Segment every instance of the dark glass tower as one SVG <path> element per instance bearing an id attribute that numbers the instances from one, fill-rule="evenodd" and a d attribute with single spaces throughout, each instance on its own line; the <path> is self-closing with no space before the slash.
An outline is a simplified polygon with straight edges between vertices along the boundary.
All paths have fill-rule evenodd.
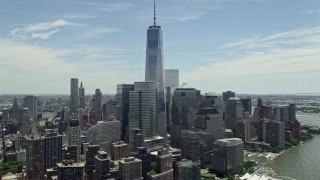
<path id="1" fill-rule="evenodd" d="M 161 26 L 157 25 L 156 24 L 156 17 L 155 4 L 154 7 L 154 24 L 148 27 L 147 34 L 146 57 L 145 78 L 145 81 L 151 81 L 158 82 L 159 84 L 159 92 L 158 105 L 159 103 L 158 112 L 158 131 L 162 134 L 166 134 L 167 125 L 166 118 L 165 108 L 164 85 L 164 79 L 163 56 L 163 44 Z"/>

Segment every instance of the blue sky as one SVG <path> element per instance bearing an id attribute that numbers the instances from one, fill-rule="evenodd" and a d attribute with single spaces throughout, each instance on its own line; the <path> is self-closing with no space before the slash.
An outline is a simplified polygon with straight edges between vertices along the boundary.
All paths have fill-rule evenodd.
<path id="1" fill-rule="evenodd" d="M 157 0 L 157 23 L 162 27 L 164 39 L 164 68 L 175 68 L 180 70 L 180 83 L 185 82 L 205 93 L 211 91 L 218 93 L 231 89 L 237 93 L 273 94 L 319 92 L 320 64 L 320 0 L 303 1 L 299 0 Z M 146 30 L 153 22 L 153 0 L 31 0 L 0 0 L 0 93 L 26 93 L 33 94 L 70 93 L 70 78 L 77 77 L 82 81 L 86 89 L 86 93 L 92 94 L 96 88 L 100 88 L 103 93 L 116 93 L 116 84 L 127 83 L 144 80 Z"/>

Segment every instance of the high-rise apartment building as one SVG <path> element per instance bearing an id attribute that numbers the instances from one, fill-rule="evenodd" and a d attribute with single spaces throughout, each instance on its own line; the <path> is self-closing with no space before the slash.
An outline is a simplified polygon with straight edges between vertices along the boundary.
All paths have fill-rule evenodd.
<path id="1" fill-rule="evenodd" d="M 94 117 L 95 121 L 94 124 L 98 123 L 97 122 L 102 120 L 102 111 L 101 107 L 102 97 L 102 91 L 101 93 L 100 89 L 96 89 L 95 93 L 94 106 Z"/>
<path id="2" fill-rule="evenodd" d="M 175 167 L 175 180 L 187 180 L 185 179 L 199 180 L 201 179 L 200 168 L 201 170 L 201 165 L 199 161 L 198 162 L 190 161 L 192 160 L 183 159 L 180 161 L 176 162 Z"/>
<path id="3" fill-rule="evenodd" d="M 158 98 L 158 113 L 157 113 L 159 121 L 158 122 L 158 128 L 159 132 L 166 135 L 167 127 L 166 115 L 165 108 L 164 82 L 164 76 L 163 53 L 163 43 L 161 27 L 162 26 L 156 25 L 155 6 L 154 7 L 154 24 L 148 27 L 147 34 L 146 57 L 145 76 L 145 81 L 149 81 L 158 82 L 159 94 L 157 98 Z"/>
<path id="4" fill-rule="evenodd" d="M 146 179 L 149 180 L 160 180 L 158 179 L 173 180 L 173 178 L 174 180 L 172 164 L 173 166 L 172 159 L 172 155 L 169 151 L 168 149 L 160 149 L 162 150 L 158 150 L 158 154 L 156 156 L 156 167 L 155 171 L 158 173 L 154 174 L 148 174 Z"/>
<path id="5" fill-rule="evenodd" d="M 246 120 L 242 119 L 244 120 L 238 120 L 236 123 L 235 137 L 239 138 L 243 140 L 243 142 L 249 142 L 250 136 L 250 122 Z"/>
<path id="6" fill-rule="evenodd" d="M 58 175 L 58 179 L 65 180 L 70 180 L 68 179 L 77 180 L 83 180 L 84 170 L 85 163 L 83 162 L 75 162 L 77 163 L 70 161 L 64 161 L 60 163 L 57 163 Z"/>
<path id="7" fill-rule="evenodd" d="M 127 131 L 129 119 L 128 117 L 129 113 L 129 92 L 134 90 L 134 85 L 132 84 L 121 84 L 117 85 L 117 92 L 116 99 L 118 107 L 117 110 L 117 117 L 121 122 L 121 140 L 126 141 L 124 142 L 129 142 L 128 137 L 129 137 L 127 133 L 129 131 Z"/>
<path id="8" fill-rule="evenodd" d="M 79 108 L 84 109 L 86 108 L 86 101 L 85 92 L 85 88 L 83 87 L 83 83 L 81 82 L 79 89 Z"/>
<path id="9" fill-rule="evenodd" d="M 79 107 L 79 91 L 78 78 L 71 78 L 71 86 L 70 91 L 71 89 L 70 98 L 70 112 L 74 114 L 75 115 Z"/>
<path id="10" fill-rule="evenodd" d="M 280 105 L 282 106 L 277 106 L 274 108 L 275 116 L 275 120 L 279 122 L 283 122 L 287 123 L 289 120 L 289 106 L 285 105 Z"/>
<path id="11" fill-rule="evenodd" d="M 93 171 L 95 168 L 95 158 L 98 153 L 99 149 L 99 145 L 89 145 L 87 151 L 85 153 L 86 157 L 85 170 L 85 175 L 87 180 L 92 180 L 93 178 Z"/>
<path id="12" fill-rule="evenodd" d="M 31 119 L 36 120 L 37 120 L 37 97 L 36 97 L 32 95 L 27 95 L 24 99 L 24 106 L 29 109 L 29 114 Z"/>
<path id="13" fill-rule="evenodd" d="M 228 139 L 223 139 L 217 140 L 214 144 L 211 166 L 211 167 L 215 173 L 222 175 L 241 171 L 243 170 L 244 162 L 244 144 L 242 140 L 238 138 L 232 138 Z"/>
<path id="14" fill-rule="evenodd" d="M 46 169 L 52 168 L 56 167 L 56 164 L 62 161 L 62 136 L 55 132 L 47 132 L 45 135 L 45 164 Z"/>
<path id="15" fill-rule="evenodd" d="M 35 138 L 31 138 L 33 137 L 26 139 L 26 170 L 28 179 L 37 180 L 42 180 L 45 174 L 46 169 L 45 160 L 45 140 L 43 137 Z"/>
<path id="16" fill-rule="evenodd" d="M 81 161 L 80 160 L 81 148 L 81 136 L 80 132 L 81 128 L 78 120 L 74 119 L 68 122 L 67 132 L 68 140 L 68 145 L 76 145 L 77 147 L 77 162 Z"/>
<path id="17" fill-rule="evenodd" d="M 142 161 L 139 159 L 133 157 L 129 157 L 119 161 L 119 179 L 122 180 L 142 180 Z"/>
<path id="18" fill-rule="evenodd" d="M 105 180 L 110 179 L 110 159 L 108 158 L 108 154 L 104 151 L 98 151 L 97 157 L 96 155 L 95 158 L 95 170 L 93 172 L 93 180 Z"/>
<path id="19" fill-rule="evenodd" d="M 285 143 L 285 123 L 283 122 L 274 121 L 270 120 L 265 120 L 264 123 L 264 142 L 269 143 L 271 147 L 284 147 Z"/>
<path id="20" fill-rule="evenodd" d="M 111 156 L 113 160 L 118 160 L 122 158 L 128 157 L 129 153 L 129 149 L 128 144 L 127 144 L 122 141 L 118 142 L 116 142 L 112 144 L 111 149 Z"/>
<path id="21" fill-rule="evenodd" d="M 199 133 L 193 131 L 187 130 L 183 130 L 185 131 L 181 131 L 181 157 L 185 159 L 189 159 L 195 161 L 201 160 L 200 159 L 200 137 Z"/>

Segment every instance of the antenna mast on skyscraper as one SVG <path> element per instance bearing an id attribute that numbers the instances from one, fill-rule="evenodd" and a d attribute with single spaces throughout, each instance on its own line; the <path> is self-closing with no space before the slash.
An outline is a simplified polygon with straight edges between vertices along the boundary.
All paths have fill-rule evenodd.
<path id="1" fill-rule="evenodd" d="M 154 0 L 154 26 L 156 26 L 156 0 Z"/>

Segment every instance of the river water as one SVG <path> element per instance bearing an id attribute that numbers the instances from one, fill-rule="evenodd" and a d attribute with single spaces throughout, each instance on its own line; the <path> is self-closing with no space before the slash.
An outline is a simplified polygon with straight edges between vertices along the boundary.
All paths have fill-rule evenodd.
<path id="1" fill-rule="evenodd" d="M 274 160 L 269 162 L 267 165 L 259 170 L 261 174 L 265 174 L 269 176 L 277 179 L 300 180 L 320 180 L 320 136 L 315 136 L 315 138 L 301 145 L 299 145 L 289 150 Z M 310 124 L 320 126 L 320 113 L 297 113 L 297 119 L 303 124 Z"/>

